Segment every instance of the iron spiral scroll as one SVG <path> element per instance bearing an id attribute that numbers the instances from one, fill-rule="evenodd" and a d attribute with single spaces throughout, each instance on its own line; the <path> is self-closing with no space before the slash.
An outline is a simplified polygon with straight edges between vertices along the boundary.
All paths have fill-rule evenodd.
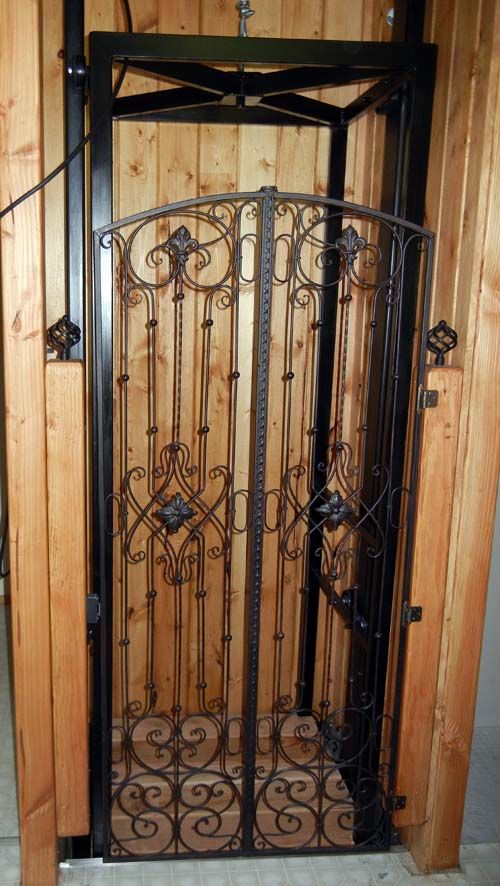
<path id="1" fill-rule="evenodd" d="M 125 219 L 96 234 L 96 254 L 110 254 L 114 269 L 114 479 L 105 498 L 105 533 L 113 564 L 113 692 L 110 721 L 109 856 L 117 858 L 340 851 L 388 846 L 395 738 L 384 692 L 396 549 L 411 535 L 410 490 L 393 465 L 399 377 L 406 357 L 400 331 L 408 290 L 408 268 L 417 264 L 425 278 L 433 237 L 424 230 L 381 213 L 323 198 L 267 190 L 188 201 Z M 304 662 L 308 609 L 315 598 L 320 611 L 313 685 L 308 682 Z M 319 341 L 331 341 L 332 399 L 325 404 L 318 366 Z M 331 299 L 337 307 L 334 328 L 325 328 L 325 305 Z M 318 432 L 321 409 L 330 415 L 328 440 Z"/>

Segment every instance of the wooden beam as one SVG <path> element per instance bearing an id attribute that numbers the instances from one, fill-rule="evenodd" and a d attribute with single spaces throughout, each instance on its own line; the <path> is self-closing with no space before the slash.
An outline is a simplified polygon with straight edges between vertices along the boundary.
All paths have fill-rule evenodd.
<path id="1" fill-rule="evenodd" d="M 48 508 L 49 526 L 50 605 L 51 622 L 57 831 L 59 837 L 80 835 L 89 833 L 89 773 L 86 598 L 87 588 L 85 427 L 85 384 L 83 363 L 75 361 L 50 361 L 46 367 Z"/>
<path id="2" fill-rule="evenodd" d="M 10 511 L 10 546 L 16 743 L 22 878 L 23 886 L 52 886 L 57 883 L 55 795 L 52 713 L 48 565 L 45 386 L 45 335 L 41 198 L 36 196 L 5 217 L 1 225 L 1 248 L 8 488 Z M 0 0 L 2 30 L 0 60 L 0 149 L 2 160 L 0 203 L 3 207 L 41 178 L 40 58 L 40 4 L 35 0 Z"/>
<path id="3" fill-rule="evenodd" d="M 450 52 L 450 71 L 467 60 L 472 86 L 470 103 L 453 102 L 447 108 L 444 122 L 455 117 L 458 107 L 469 121 L 455 147 L 465 158 L 460 178 L 463 198 L 456 211 L 460 214 L 460 240 L 447 249 L 445 235 L 437 237 L 442 247 L 438 251 L 441 285 L 436 285 L 434 317 L 449 316 L 450 305 L 454 311 L 460 344 L 453 356 L 464 368 L 459 438 L 444 618 L 425 818 L 424 824 L 404 829 L 402 834 L 421 870 L 444 869 L 457 866 L 469 764 L 487 590 L 500 455 L 499 347 L 500 221 L 495 209 L 500 199 L 500 0 L 487 0 L 477 7 L 474 25 L 462 30 L 462 13 L 471 10 L 465 0 L 454 0 L 452 7 L 457 16 L 461 39 Z M 445 162 L 441 168 L 442 194 L 439 206 L 434 206 L 427 225 L 437 228 L 435 212 L 439 210 L 440 224 L 445 230 L 450 216 L 446 190 L 456 185 L 458 178 Z M 433 38 L 438 44 L 450 25 L 445 11 L 450 0 L 433 0 Z M 443 158 L 438 155 L 431 162 L 440 165 Z M 462 41 L 468 40 L 466 52 Z"/>
<path id="4" fill-rule="evenodd" d="M 438 677 L 452 512 L 462 383 L 462 369 L 430 366 L 426 373 L 425 388 L 438 391 L 438 406 L 425 410 L 422 425 L 420 468 L 416 507 L 416 527 L 414 543 L 412 576 L 409 604 L 423 608 L 423 622 L 409 626 L 406 650 L 396 781 L 396 793 L 407 797 L 406 808 L 395 814 L 394 823 L 397 828 L 424 823 L 425 817 L 429 771 L 435 711 L 435 697 Z"/>

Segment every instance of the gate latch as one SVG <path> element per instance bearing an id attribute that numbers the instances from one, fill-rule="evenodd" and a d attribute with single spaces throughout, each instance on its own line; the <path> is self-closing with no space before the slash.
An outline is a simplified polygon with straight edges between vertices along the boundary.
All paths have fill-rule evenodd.
<path id="1" fill-rule="evenodd" d="M 88 594 L 86 598 L 86 617 L 87 625 L 89 626 L 98 625 L 100 618 L 100 604 L 98 594 Z"/>
<path id="2" fill-rule="evenodd" d="M 405 809 L 407 804 L 407 799 L 406 795 L 402 795 L 390 794 L 390 811 L 393 812 Z"/>
<path id="3" fill-rule="evenodd" d="M 423 611 L 421 606 L 410 606 L 406 600 L 403 605 L 402 623 L 404 627 L 411 623 L 418 622 L 422 622 L 422 613 Z"/>

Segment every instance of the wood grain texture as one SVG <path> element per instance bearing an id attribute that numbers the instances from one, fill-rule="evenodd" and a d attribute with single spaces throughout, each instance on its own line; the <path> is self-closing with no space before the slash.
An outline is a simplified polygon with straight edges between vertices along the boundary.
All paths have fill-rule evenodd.
<path id="1" fill-rule="evenodd" d="M 47 174 L 63 160 L 65 149 L 64 130 L 61 124 L 64 97 L 63 4 L 58 0 L 41 0 L 43 28 L 42 108 L 43 118 L 43 174 Z M 64 228 L 65 203 L 64 196 L 65 186 L 64 175 L 60 175 L 43 190 L 44 226 L 51 235 L 45 238 L 44 260 L 46 303 L 45 307 L 47 327 L 57 321 L 65 312 L 65 251 Z"/>
<path id="2" fill-rule="evenodd" d="M 494 422 L 495 401 L 490 399 L 496 366 L 492 345 L 494 297 L 498 287 L 493 263 L 498 235 L 491 212 L 490 190 L 495 188 L 493 148 L 498 116 L 497 60 L 499 55 L 498 0 L 472 4 L 464 0 L 430 0 L 425 35 L 439 44 L 438 73 L 425 224 L 438 232 L 436 271 L 432 314 L 434 322 L 444 316 L 460 332 L 460 343 L 450 362 L 464 370 L 464 379 L 445 613 L 447 631 L 443 637 L 430 783 L 436 786 L 428 797 L 425 830 L 408 836 L 422 864 L 447 865 L 456 850 L 465 784 L 473 691 L 462 715 L 455 724 L 452 701 L 457 682 L 450 683 L 451 665 L 460 633 L 461 610 L 454 595 L 465 594 L 465 578 L 481 600 L 476 608 L 467 672 L 461 672 L 463 680 L 475 686 L 492 521 L 496 442 L 490 439 Z M 157 127 L 157 144 L 144 142 L 146 129 L 124 121 L 116 126 L 117 149 L 126 162 L 116 164 L 117 212 L 136 209 L 204 193 L 234 181 L 237 191 L 272 183 L 291 190 L 308 190 L 311 167 L 305 162 L 305 152 L 315 150 L 313 188 L 318 194 L 326 191 L 327 132 L 319 132 L 314 150 L 309 132 L 290 129 L 283 136 L 271 127 L 210 128 L 194 127 L 166 126 Z M 379 0 L 357 0 L 348 7 L 339 0 L 304 5 L 291 0 L 262 5 L 249 25 L 254 35 L 319 37 L 318 10 L 321 6 L 321 35 L 337 39 L 391 39 L 385 19 L 388 4 Z M 167 33 L 235 33 L 237 24 L 233 0 L 216 2 L 210 9 L 195 0 L 189 4 L 176 2 L 131 4 L 137 30 L 154 28 Z M 376 207 L 379 203 L 384 121 L 380 116 L 358 122 L 351 132 L 347 182 L 352 198 Z M 46 64 L 47 91 L 45 112 L 47 148 L 60 143 L 61 113 L 57 105 L 58 86 L 47 83 L 57 76 L 54 53 L 59 25 L 45 16 Z M 121 3 L 104 6 L 97 0 L 87 0 L 87 30 L 123 27 Z M 233 632 L 240 646 L 244 633 L 245 563 L 244 536 L 240 537 L 237 560 L 243 568 L 234 574 L 233 599 L 241 614 Z M 248 475 L 248 440 L 240 429 L 238 481 L 242 488 Z M 251 409 L 250 386 L 239 396 L 239 428 Z M 253 358 L 248 335 L 243 336 L 241 357 L 250 371 Z M 49 295 L 49 306 L 61 303 L 61 288 L 55 284 Z M 234 669 L 234 705 L 241 689 L 241 670 Z M 168 672 L 168 646 L 164 643 L 158 666 Z M 55 218 L 50 224 L 49 237 L 63 237 Z M 169 631 L 168 611 L 157 613 L 163 630 Z M 339 663 L 346 659 L 341 636 L 336 641 Z M 44 0 L 44 8 L 59 14 L 57 0 Z M 48 279 L 55 280 L 61 266 L 58 260 L 48 271 Z M 455 812 L 449 817 L 439 798 L 442 793 Z M 145 186 L 144 158 L 155 183 Z M 251 308 L 241 316 L 247 330 L 251 330 Z M 357 402 L 352 398 L 351 421 L 355 427 Z M 459 747 L 445 763 L 444 748 Z M 357 380 L 354 371 L 349 381 L 353 398 Z M 162 365 L 169 367 L 170 353 L 165 348 Z M 194 337 L 191 355 L 198 353 L 199 341 Z M 169 396 L 168 372 L 162 394 Z"/>
<path id="3" fill-rule="evenodd" d="M 395 815 L 395 827 L 424 823 L 425 817 L 429 767 L 435 709 L 435 694 L 438 677 L 451 524 L 459 422 L 462 370 L 458 368 L 428 367 L 424 387 L 438 391 L 438 407 L 425 410 L 422 418 L 421 463 L 416 502 L 416 526 L 409 603 L 423 608 L 423 622 L 408 626 L 407 634 L 396 784 L 396 793 L 407 796 L 406 808 Z"/>
<path id="4" fill-rule="evenodd" d="M 49 534 L 50 607 L 51 621 L 53 701 L 57 828 L 58 836 L 74 836 L 89 833 L 89 790 L 88 709 L 84 701 L 88 697 L 86 603 L 87 581 L 86 500 L 84 369 L 82 362 L 50 361 L 46 367 L 48 510 Z"/>
<path id="5" fill-rule="evenodd" d="M 10 519 L 9 535 L 11 576 L 13 652 L 16 719 L 15 725 L 22 876 L 23 886 L 54 886 L 57 879 L 55 793 L 53 747 L 48 562 L 45 388 L 45 334 L 41 200 L 39 195 L 19 207 L 13 215 L 6 216 L 1 225 L 1 249 L 8 484 Z M 1 0 L 2 48 L 0 55 L 0 150 L 2 161 L 0 205 L 4 206 L 41 179 L 40 40 L 40 4 L 31 0 L 21 0 L 17 3 Z"/>
<path id="6" fill-rule="evenodd" d="M 498 317 L 500 234 L 498 216 L 494 208 L 500 198 L 500 2 L 489 0 L 476 8 L 477 20 L 468 32 L 469 50 L 467 55 L 474 107 L 484 109 L 480 117 L 470 118 L 465 140 L 457 149 L 467 157 L 463 183 L 465 197 L 461 209 L 462 238 L 458 255 L 449 260 L 441 254 L 440 263 L 448 261 L 450 273 L 443 292 L 435 290 L 435 317 L 441 315 L 441 305 L 450 305 L 450 286 L 455 292 L 456 324 L 463 343 L 455 359 L 464 367 L 458 450 L 442 639 L 425 824 L 404 830 L 402 834 L 422 870 L 443 869 L 457 865 L 468 771 L 486 599 L 500 453 L 497 429 L 500 416 L 499 392 Z M 449 23 L 440 13 L 441 3 L 435 0 L 433 37 L 438 43 Z M 442 205 L 442 218 L 447 218 L 446 204 Z"/>

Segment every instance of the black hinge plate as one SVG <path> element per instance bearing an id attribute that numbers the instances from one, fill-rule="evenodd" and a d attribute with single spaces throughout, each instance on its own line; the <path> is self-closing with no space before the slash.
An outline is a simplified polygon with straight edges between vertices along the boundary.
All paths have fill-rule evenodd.
<path id="1" fill-rule="evenodd" d="M 403 606 L 402 622 L 404 626 L 408 625 L 408 624 L 422 621 L 423 614 L 423 610 L 421 606 L 410 606 L 406 600 Z"/>
<path id="2" fill-rule="evenodd" d="M 422 410 L 437 407 L 439 399 L 438 391 L 434 389 L 425 389 L 421 386 L 418 393 L 418 410 Z"/>
<path id="3" fill-rule="evenodd" d="M 391 812 L 399 811 L 405 809 L 407 804 L 407 799 L 406 795 L 396 795 L 392 794 L 390 798 L 390 808 Z"/>
<path id="4" fill-rule="evenodd" d="M 100 617 L 100 605 L 99 598 L 97 594 L 89 594 L 86 598 L 86 611 L 87 625 L 94 625 L 98 624 Z"/>

